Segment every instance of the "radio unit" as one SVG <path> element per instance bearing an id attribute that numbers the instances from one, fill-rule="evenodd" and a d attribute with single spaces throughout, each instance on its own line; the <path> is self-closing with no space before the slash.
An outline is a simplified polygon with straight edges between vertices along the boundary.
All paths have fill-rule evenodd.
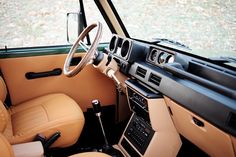
<path id="1" fill-rule="evenodd" d="M 128 87 L 127 90 L 128 88 L 128 95 L 130 102 L 130 106 L 131 104 L 130 108 L 133 110 L 135 110 L 135 109 L 137 106 L 141 109 L 146 112 L 148 112 L 148 109 L 147 100 L 142 96 L 136 92 L 132 90 Z"/>

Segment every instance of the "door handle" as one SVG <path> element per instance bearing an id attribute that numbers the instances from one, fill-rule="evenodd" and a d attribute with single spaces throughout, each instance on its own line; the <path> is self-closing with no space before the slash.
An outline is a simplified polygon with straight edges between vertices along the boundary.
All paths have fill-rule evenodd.
<path id="1" fill-rule="evenodd" d="M 198 119 L 194 117 L 192 117 L 192 119 L 194 123 L 195 124 L 200 127 L 204 127 L 204 122 L 203 122 Z"/>
<path id="2" fill-rule="evenodd" d="M 57 76 L 61 75 L 62 71 L 62 70 L 61 68 L 57 68 L 55 69 L 51 70 L 53 71 L 38 72 L 27 72 L 25 75 L 25 76 L 28 80 L 40 78 L 53 76 Z"/>

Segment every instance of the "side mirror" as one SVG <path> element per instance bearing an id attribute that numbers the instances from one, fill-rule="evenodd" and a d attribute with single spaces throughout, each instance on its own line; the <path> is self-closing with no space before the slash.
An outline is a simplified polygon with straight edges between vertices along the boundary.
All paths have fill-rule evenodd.
<path id="1" fill-rule="evenodd" d="M 69 12 L 71 13 L 67 13 L 67 25 L 66 23 L 67 29 L 67 42 L 71 44 L 76 40 L 79 35 L 83 30 L 84 28 L 84 24 L 82 18 L 82 13 L 80 12 Z"/>

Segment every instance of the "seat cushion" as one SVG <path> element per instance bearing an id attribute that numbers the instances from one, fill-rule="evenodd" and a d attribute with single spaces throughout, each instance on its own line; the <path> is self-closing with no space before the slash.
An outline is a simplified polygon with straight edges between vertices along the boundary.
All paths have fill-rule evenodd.
<path id="1" fill-rule="evenodd" d="M 69 146 L 75 143 L 78 139 L 81 133 L 84 123 L 84 117 L 82 111 L 76 102 L 65 94 L 51 94 L 49 95 L 43 96 L 17 105 L 10 108 L 10 114 L 12 125 L 12 137 L 6 136 L 11 144 L 15 144 L 25 142 L 29 142 L 33 140 L 36 134 L 41 133 L 47 137 L 49 137 L 57 131 L 61 131 L 61 136 L 51 147 L 64 147 Z"/>
<path id="2" fill-rule="evenodd" d="M 1 132 L 0 135 L 0 150 L 1 154 L 0 152 L 1 155 L 0 156 L 5 157 L 13 157 L 14 155 L 13 150 L 11 146 L 5 137 Z"/>
<path id="3" fill-rule="evenodd" d="M 112 157 L 109 155 L 104 153 L 98 152 L 84 152 L 86 153 L 81 153 L 70 156 L 71 157 Z"/>

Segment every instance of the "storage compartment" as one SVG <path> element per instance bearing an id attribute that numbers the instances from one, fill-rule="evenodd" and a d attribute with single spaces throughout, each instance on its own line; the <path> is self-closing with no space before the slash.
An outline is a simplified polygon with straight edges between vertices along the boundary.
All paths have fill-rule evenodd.
<path id="1" fill-rule="evenodd" d="M 235 91 L 236 89 L 236 84 L 234 83 L 236 79 L 236 73 L 227 69 L 205 62 L 195 61 L 193 60 L 188 62 L 188 68 L 184 69 L 182 65 L 180 63 L 164 64 L 163 69 L 168 72 L 179 78 L 188 80 L 198 84 L 204 87 L 219 93 L 230 98 L 236 99 Z"/>
<path id="2" fill-rule="evenodd" d="M 224 132 L 209 123 L 200 117 L 194 114 L 186 109 L 182 107 L 178 104 L 174 102 L 170 99 L 165 97 L 165 100 L 167 104 L 170 108 L 172 112 L 172 118 L 176 128 L 178 132 L 184 136 L 186 138 L 205 152 L 211 156 L 218 157 L 226 156 L 229 157 L 233 157 L 235 156 L 230 136 Z"/>
<path id="3" fill-rule="evenodd" d="M 217 67 L 206 63 L 200 62 L 193 60 L 189 62 L 189 65 L 187 71 L 192 74 L 205 79 L 213 82 L 228 88 L 231 89 L 236 90 L 236 84 L 234 83 L 236 76 L 233 72 L 227 71 L 225 70 L 227 69 L 222 69 L 221 67 Z"/>

